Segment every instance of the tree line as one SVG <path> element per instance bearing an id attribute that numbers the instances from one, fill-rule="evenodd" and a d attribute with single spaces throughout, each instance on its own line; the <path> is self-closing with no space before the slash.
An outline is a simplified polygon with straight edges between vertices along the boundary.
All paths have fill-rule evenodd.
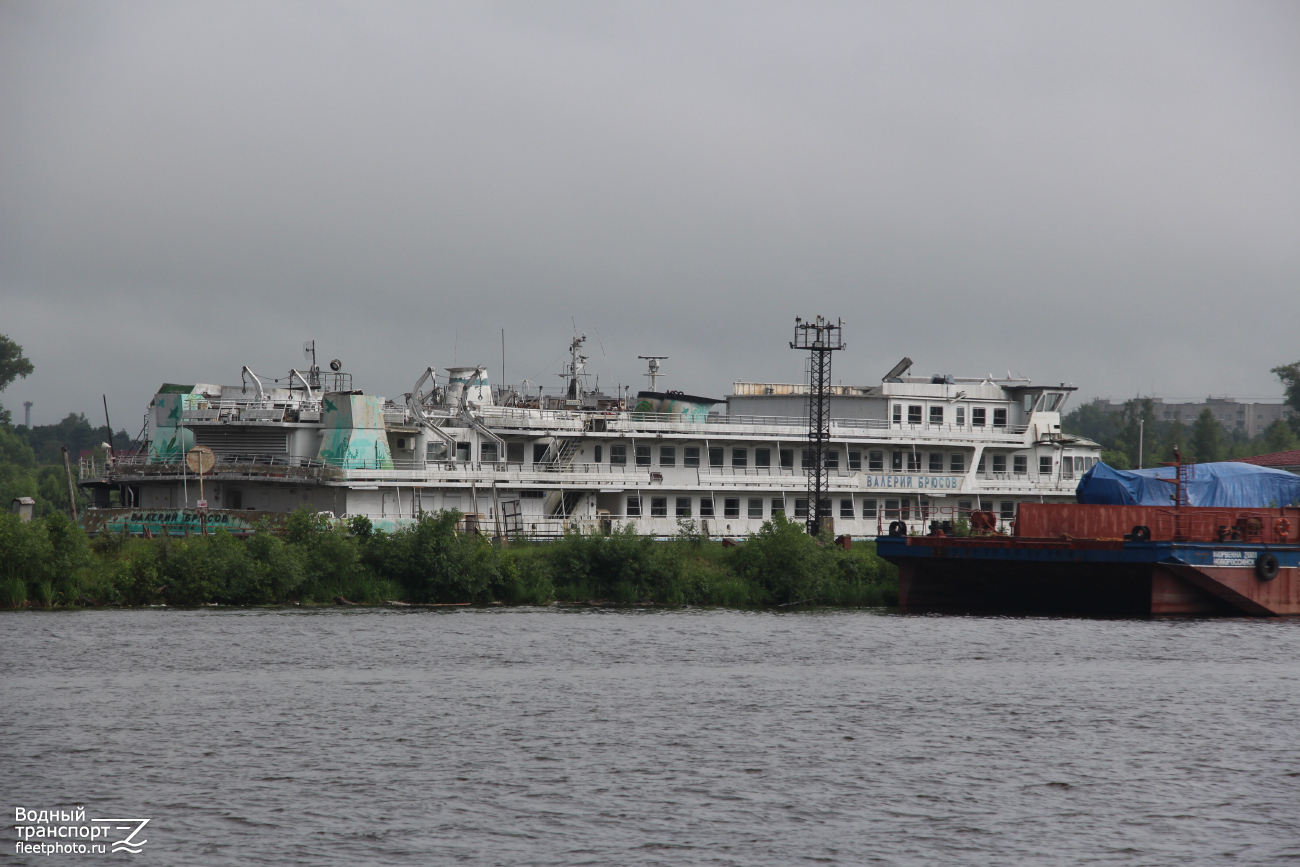
<path id="1" fill-rule="evenodd" d="M 382 603 L 396 601 L 412 604 L 542 604 L 570 602 L 746 607 L 806 604 L 848 607 L 895 605 L 898 597 L 897 570 L 876 556 L 873 544 L 858 543 L 847 549 L 806 534 L 802 524 L 777 516 L 738 546 L 700 536 L 688 520 L 674 539 L 659 541 L 637 535 L 630 526 L 605 534 L 573 533 L 549 542 L 522 540 L 503 545 L 457 529 L 458 512 L 427 514 L 413 525 L 391 533 L 376 531 L 363 516 L 344 523 L 303 508 L 289 517 L 282 535 L 265 525 L 247 539 L 223 531 L 146 539 L 104 533 L 92 538 L 60 511 L 25 523 L 12 514 L 0 514 L 0 607 L 176 606 Z"/>
<path id="2" fill-rule="evenodd" d="M 1143 467 L 1152 467 L 1174 460 L 1174 449 L 1178 448 L 1184 462 L 1208 463 L 1296 449 L 1300 448 L 1300 366 L 1300 361 L 1271 369 L 1285 387 L 1285 402 L 1292 410 L 1289 420 L 1276 420 L 1255 437 L 1249 438 L 1239 431 L 1226 431 L 1208 406 L 1186 424 L 1180 419 L 1156 418 L 1156 405 L 1152 399 L 1139 397 L 1126 401 L 1119 412 L 1105 412 L 1097 404 L 1084 404 L 1062 417 L 1062 431 L 1093 439 L 1102 446 L 1102 461 L 1117 469 L 1139 469 L 1139 455 Z"/>

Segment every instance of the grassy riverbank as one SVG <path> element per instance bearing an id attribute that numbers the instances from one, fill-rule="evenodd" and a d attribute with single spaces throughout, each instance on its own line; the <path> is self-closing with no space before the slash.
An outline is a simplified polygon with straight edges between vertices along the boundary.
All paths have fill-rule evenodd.
<path id="1" fill-rule="evenodd" d="M 875 556 L 873 545 L 860 543 L 848 551 L 805 535 L 802 526 L 777 517 L 741 544 L 730 548 L 695 533 L 688 523 L 672 541 L 654 541 L 625 531 L 604 535 L 569 535 L 558 541 L 495 546 L 484 537 L 455 532 L 456 513 L 433 513 L 411 528 L 390 534 L 373 531 L 366 519 L 354 519 L 347 527 L 335 526 L 306 510 L 293 514 L 283 537 L 265 531 L 243 540 L 218 531 L 212 535 L 145 539 L 104 536 L 91 538 L 59 512 L 25 524 L 10 514 L 0 515 L 0 607 L 124 606 L 229 604 L 332 603 L 338 596 L 354 602 L 545 604 L 554 601 L 602 601 L 754 607 L 803 602 L 848 607 L 895 604 L 897 597 L 896 570 Z"/>

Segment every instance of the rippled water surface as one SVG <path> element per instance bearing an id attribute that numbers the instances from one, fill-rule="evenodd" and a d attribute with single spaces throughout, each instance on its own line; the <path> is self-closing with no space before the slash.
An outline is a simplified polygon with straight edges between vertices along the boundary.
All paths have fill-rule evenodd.
<path id="1" fill-rule="evenodd" d="M 163 864 L 798 864 L 1300 864 L 1300 622 L 1244 620 L 1091 620 L 897 616 L 865 612 L 797 614 L 534 609 L 419 611 L 104 611 L 0 614 L 0 794 L 7 809 L 87 805 L 89 813 L 151 817 L 147 847 L 135 862 Z M 13 864 L 13 822 L 6 822 L 4 853 Z"/>

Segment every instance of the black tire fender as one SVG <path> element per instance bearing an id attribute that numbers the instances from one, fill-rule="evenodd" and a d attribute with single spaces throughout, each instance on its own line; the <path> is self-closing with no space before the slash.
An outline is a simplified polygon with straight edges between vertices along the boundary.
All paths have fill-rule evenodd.
<path id="1" fill-rule="evenodd" d="M 1141 542 L 1150 541 L 1151 537 L 1151 531 L 1148 526 L 1140 525 L 1132 527 L 1131 536 L 1132 540 Z"/>
<path id="2" fill-rule="evenodd" d="M 888 534 L 891 537 L 905 537 L 907 534 L 907 526 L 902 520 L 895 520 L 889 525 Z"/>
<path id="3" fill-rule="evenodd" d="M 1270 581 L 1276 578 L 1279 573 L 1279 563 L 1275 554 L 1266 551 L 1259 555 L 1255 562 L 1255 571 L 1258 578 L 1262 581 Z"/>

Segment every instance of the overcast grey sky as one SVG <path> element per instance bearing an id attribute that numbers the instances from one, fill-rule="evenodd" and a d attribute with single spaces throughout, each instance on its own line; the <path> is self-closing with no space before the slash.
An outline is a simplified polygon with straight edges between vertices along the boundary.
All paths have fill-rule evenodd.
<path id="1" fill-rule="evenodd" d="M 637 354 L 668 354 L 666 386 L 722 397 L 735 379 L 799 381 L 803 359 L 787 348 L 795 315 L 843 316 L 849 348 L 835 360 L 836 380 L 874 383 L 905 353 L 922 373 L 1020 372 L 1041 381 L 1073 381 L 1085 395 L 1281 395 L 1269 368 L 1300 359 L 1300 3 L 638 3 L 4 2 L 0 2 L 0 330 L 24 345 L 37 370 L 0 397 L 21 419 L 21 401 L 35 400 L 34 423 L 48 423 L 75 409 L 99 418 L 99 394 L 107 391 L 116 426 L 134 430 L 159 382 L 237 381 L 241 364 L 274 376 L 301 364 L 301 341 L 315 337 L 323 358 L 341 357 L 361 387 L 392 395 L 408 390 L 424 366 L 482 362 L 500 379 L 500 328 L 507 332 L 507 378 L 552 384 L 573 327 L 588 334 L 600 384 L 644 383 Z"/>

